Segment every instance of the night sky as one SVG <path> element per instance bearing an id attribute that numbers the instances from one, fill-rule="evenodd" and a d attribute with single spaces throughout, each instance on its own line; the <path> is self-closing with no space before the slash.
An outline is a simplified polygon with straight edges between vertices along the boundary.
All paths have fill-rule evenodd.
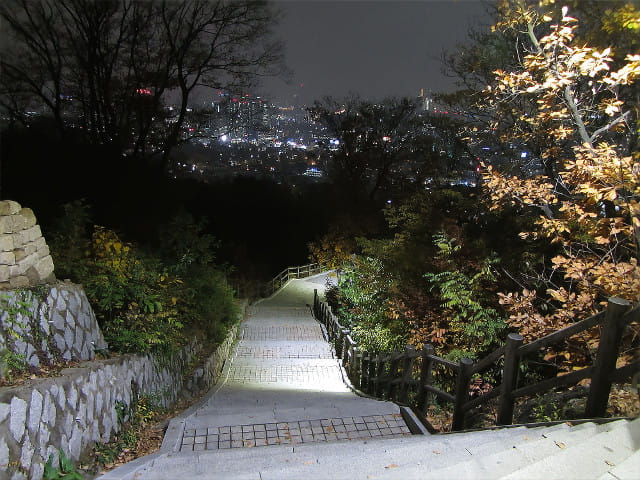
<path id="1" fill-rule="evenodd" d="M 443 48 L 448 48 L 465 39 L 470 25 L 490 23 L 485 2 L 478 0 L 365 1 L 298 0 L 280 0 L 275 2 L 285 15 L 276 31 L 285 42 L 287 66 L 294 71 L 289 86 L 281 79 L 268 79 L 263 83 L 264 93 L 275 99 L 289 103 L 309 104 L 323 95 L 342 97 L 354 92 L 366 98 L 380 98 L 388 96 L 417 96 L 421 88 L 434 91 L 445 91 L 453 89 L 453 80 L 442 74 L 440 58 Z"/>

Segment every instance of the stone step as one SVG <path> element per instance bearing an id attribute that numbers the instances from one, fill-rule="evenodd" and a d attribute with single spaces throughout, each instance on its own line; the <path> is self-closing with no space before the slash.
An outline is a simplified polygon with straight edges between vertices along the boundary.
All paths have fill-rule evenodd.
<path id="1" fill-rule="evenodd" d="M 504 450 L 517 449 L 526 455 L 538 455 L 544 450 L 554 452 L 560 447 L 555 442 L 567 445 L 567 442 L 579 441 L 591 435 L 616 428 L 625 423 L 623 421 L 600 424 L 589 422 L 573 425 L 563 423 L 548 427 L 540 427 L 528 428 L 517 435 L 491 444 L 475 445 L 469 450 L 474 456 L 489 455 Z"/>
<path id="2" fill-rule="evenodd" d="M 571 426 L 564 424 L 549 427 L 529 430 L 517 437 L 510 438 L 492 445 L 493 450 L 472 447 L 467 449 L 472 457 L 463 462 L 440 469 L 434 472 L 434 476 L 445 478 L 473 479 L 480 478 L 496 478 L 507 475 L 520 468 L 538 461 L 557 452 L 574 445 L 578 445 L 594 435 L 621 427 L 620 423 L 614 424 L 597 425 L 590 423 L 585 425 Z M 396 474 L 401 474 L 401 470 L 397 470 Z"/>
<path id="3" fill-rule="evenodd" d="M 171 459 L 158 460 L 149 474 L 139 473 L 135 478 L 172 478 L 171 463 L 179 465 L 178 470 L 190 478 L 206 478 L 208 472 L 215 471 L 224 478 L 275 478 L 327 478 L 327 472 L 331 472 L 331 478 L 365 478 L 370 475 L 374 478 L 424 478 L 425 473 L 470 459 L 473 445 L 481 445 L 486 442 L 496 442 L 496 438 L 505 439 L 524 432 L 533 432 L 537 430 L 520 427 L 491 431 L 482 431 L 448 435 L 416 436 L 384 440 L 376 440 L 294 445 L 290 447 L 272 446 L 197 452 L 191 452 L 189 457 L 183 453 L 172 455 Z M 151 476 L 151 471 L 164 476 Z"/>
<path id="4" fill-rule="evenodd" d="M 283 359 L 300 358 L 323 359 L 334 359 L 332 348 L 324 341 L 298 341 L 294 343 L 286 341 L 270 341 L 266 346 L 264 342 L 258 341 L 242 340 L 237 346 L 235 350 L 235 359 L 247 358 L 258 359 Z"/>
<path id="5" fill-rule="evenodd" d="M 600 480 L 637 480 L 640 476 L 640 449 L 639 449 L 625 460 L 617 465 L 611 468 L 598 479 Z"/>
<path id="6" fill-rule="evenodd" d="M 504 477 L 506 479 L 527 479 L 534 476 L 539 478 L 543 476 L 550 479 L 597 478 L 607 472 L 611 467 L 623 462 L 640 448 L 640 418 L 631 422 L 627 422 L 609 431 L 605 431 L 589 437 L 582 442 L 572 445 L 527 466 L 523 467 Z"/>

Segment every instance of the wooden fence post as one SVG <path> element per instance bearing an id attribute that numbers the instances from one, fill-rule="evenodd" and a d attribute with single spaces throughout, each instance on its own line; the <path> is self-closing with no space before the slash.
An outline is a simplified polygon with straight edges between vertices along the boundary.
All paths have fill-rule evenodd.
<path id="1" fill-rule="evenodd" d="M 361 383 L 362 361 L 362 356 L 356 344 L 354 344 L 352 351 L 352 361 L 350 366 L 351 368 L 349 374 L 351 380 L 353 384 L 360 387 Z"/>
<path id="2" fill-rule="evenodd" d="M 365 392 L 368 392 L 369 384 L 369 359 L 370 359 L 368 351 L 364 351 L 362 355 L 362 359 L 361 368 L 362 371 L 360 381 L 360 389 Z"/>
<path id="3" fill-rule="evenodd" d="M 522 344 L 523 340 L 522 336 L 516 333 L 510 333 L 507 338 L 505 349 L 501 397 L 500 395 L 499 409 L 497 421 L 497 425 L 512 425 L 513 417 L 514 400 L 512 392 L 516 386 L 519 363 L 519 355 L 517 351 L 518 347 Z"/>
<path id="4" fill-rule="evenodd" d="M 376 383 L 377 379 L 376 378 L 378 365 L 377 361 L 377 357 L 370 353 L 369 354 L 369 372 L 367 393 L 371 394 L 375 394 L 376 388 Z"/>
<path id="5" fill-rule="evenodd" d="M 375 385 L 375 396 L 381 398 L 382 398 L 383 394 L 383 387 L 384 379 L 386 372 L 386 356 L 379 352 L 375 359 L 376 370 Z"/>
<path id="6" fill-rule="evenodd" d="M 415 352 L 415 348 L 411 345 L 407 345 L 405 348 L 405 357 L 403 361 L 402 370 L 402 380 L 400 388 L 399 397 L 399 401 L 402 403 L 408 403 L 408 396 L 410 383 L 413 377 L 413 365 L 416 357 Z"/>
<path id="7" fill-rule="evenodd" d="M 604 321 L 601 328 L 599 345 L 594 365 L 594 370 L 591 380 L 591 384 L 585 410 L 586 417 L 601 417 L 605 416 L 612 382 L 609 375 L 615 370 L 620 342 L 624 327 L 622 319 L 630 305 L 629 301 L 615 297 L 609 299 Z"/>
<path id="8" fill-rule="evenodd" d="M 386 388 L 387 398 L 392 399 L 394 398 L 396 389 L 396 385 L 394 382 L 398 376 L 398 368 L 402 354 L 398 352 L 394 352 L 390 357 L 389 364 L 389 371 L 387 377 L 387 383 Z"/>
<path id="9" fill-rule="evenodd" d="M 427 392 L 423 387 L 431 384 L 433 366 L 433 362 L 430 356 L 434 354 L 434 347 L 430 344 L 424 344 L 421 353 L 421 367 L 420 380 L 418 390 L 418 394 L 417 403 L 419 411 L 425 412 L 427 405 L 428 396 Z"/>
<path id="10" fill-rule="evenodd" d="M 350 346 L 348 337 L 350 334 L 350 329 L 342 329 L 341 334 L 342 332 L 342 352 L 341 359 L 342 357 L 343 366 L 347 366 L 349 362 L 349 350 Z"/>
<path id="11" fill-rule="evenodd" d="M 335 327 L 334 338 L 334 346 L 336 354 L 336 358 L 341 359 L 342 359 L 342 348 L 344 344 L 344 341 L 342 337 L 343 333 L 343 330 L 336 328 Z"/>
<path id="12" fill-rule="evenodd" d="M 317 320 L 318 318 L 317 312 L 318 300 L 318 290 L 316 289 L 314 289 L 313 311 L 314 316 Z"/>
<path id="13" fill-rule="evenodd" d="M 458 375 L 456 385 L 455 401 L 452 426 L 452 430 L 455 431 L 464 429 L 464 414 L 463 405 L 469 400 L 469 387 L 471 376 L 469 373 L 473 365 L 473 360 L 466 358 L 460 359 Z"/>

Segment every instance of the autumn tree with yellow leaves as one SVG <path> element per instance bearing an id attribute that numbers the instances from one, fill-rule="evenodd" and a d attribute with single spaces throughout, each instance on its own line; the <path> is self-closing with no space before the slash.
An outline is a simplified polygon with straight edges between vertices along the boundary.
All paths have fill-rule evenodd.
<path id="1" fill-rule="evenodd" d="M 522 46 L 520 67 L 510 71 L 496 70 L 494 82 L 485 89 L 483 107 L 492 113 L 496 120 L 492 127 L 504 141 L 515 142 L 535 151 L 541 162 L 541 174 L 524 178 L 510 176 L 487 165 L 484 188 L 494 210 L 511 205 L 522 212 L 534 210 L 537 216 L 532 228 L 519 234 L 536 248 L 545 243 L 555 248 L 553 256 L 540 264 L 537 270 L 514 278 L 521 286 L 520 292 L 500 293 L 501 301 L 510 314 L 509 323 L 529 340 L 540 337 L 599 311 L 608 297 L 616 296 L 635 302 L 640 301 L 640 267 L 637 262 L 640 245 L 640 152 L 638 148 L 638 111 L 640 104 L 640 54 L 636 52 L 614 52 L 615 47 L 595 48 L 577 40 L 578 20 L 570 15 L 568 7 L 560 7 L 549 0 L 534 3 L 523 0 L 505 0 L 498 5 L 503 16 L 493 28 L 516 33 Z M 577 366 L 589 359 L 597 342 L 597 332 L 570 341 L 566 348 L 547 355 L 561 366 Z M 640 34 L 640 11 L 631 5 L 625 5 L 608 17 L 621 19 L 620 30 L 632 35 Z M 632 355 L 632 345 L 638 342 L 638 325 L 633 326 L 627 333 L 626 343 Z"/>

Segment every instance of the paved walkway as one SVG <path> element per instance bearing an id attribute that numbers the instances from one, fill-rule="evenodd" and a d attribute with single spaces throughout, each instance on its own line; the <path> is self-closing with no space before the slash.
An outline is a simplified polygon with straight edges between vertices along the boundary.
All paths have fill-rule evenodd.
<path id="1" fill-rule="evenodd" d="M 250 307 L 232 356 L 223 373 L 223 380 L 198 404 L 170 423 L 161 451 L 180 458 L 195 452 L 354 440 L 402 437 L 411 435 L 396 404 L 357 396 L 345 383 L 342 369 L 325 337 L 321 326 L 312 316 L 310 308 L 314 289 L 323 291 L 328 275 L 324 274 L 305 279 L 293 280 L 271 298 L 260 301 Z M 166 472 L 155 471 L 152 464 L 136 471 L 135 478 L 168 478 Z M 116 469 L 104 478 L 120 478 Z"/>
<path id="2" fill-rule="evenodd" d="M 236 448 L 408 435 L 409 431 L 395 404 L 362 398 L 354 394 L 344 382 L 341 368 L 324 336 L 320 324 L 313 319 L 308 304 L 312 303 L 314 287 L 322 291 L 327 278 L 326 274 L 302 280 L 294 280 L 272 297 L 250 307 L 223 383 L 184 422 L 184 431 L 178 449 L 184 451 Z"/>

